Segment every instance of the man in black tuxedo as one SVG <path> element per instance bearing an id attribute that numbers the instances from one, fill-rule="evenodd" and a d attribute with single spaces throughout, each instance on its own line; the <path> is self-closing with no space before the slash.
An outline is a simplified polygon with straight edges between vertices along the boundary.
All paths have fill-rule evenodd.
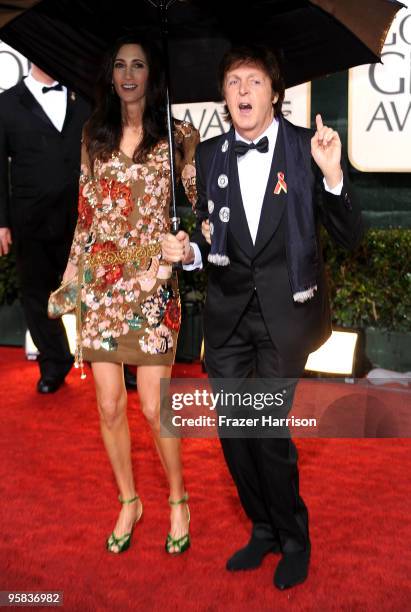
<path id="1" fill-rule="evenodd" d="M 339 244 L 353 249 L 362 237 L 361 212 L 351 197 L 346 173 L 341 169 L 341 145 L 338 133 L 323 125 L 321 116 L 317 114 L 317 132 L 297 127 L 282 118 L 281 107 L 284 96 L 284 85 L 275 56 L 264 47 L 234 48 L 223 57 L 220 74 L 220 85 L 232 125 L 230 132 L 200 143 L 196 155 L 198 201 L 196 205 L 197 229 L 191 239 L 183 232 L 164 239 L 163 256 L 172 261 L 182 260 L 187 269 L 200 267 L 208 260 L 208 287 L 204 315 L 205 361 L 210 378 L 247 378 L 252 374 L 259 379 L 297 378 L 302 375 L 308 354 L 324 343 L 331 333 L 331 318 L 319 234 L 321 222 Z M 224 454 L 245 511 L 253 524 L 250 542 L 227 561 L 227 569 L 234 571 L 258 567 L 268 552 L 281 552 L 282 556 L 274 575 L 274 584 L 281 590 L 302 582 L 307 576 L 311 548 L 308 530 L 308 511 L 299 493 L 297 450 L 290 438 L 227 438 L 220 438 Z"/>
<path id="2" fill-rule="evenodd" d="M 40 393 L 54 392 L 60 387 L 73 362 L 62 320 L 50 320 L 47 316 L 47 303 L 50 292 L 58 286 L 67 261 L 77 216 L 78 186 L 82 127 L 89 114 L 89 105 L 32 64 L 31 72 L 24 80 L 0 95 L 0 255 L 8 254 L 12 239 L 15 244 L 17 267 L 20 280 L 23 306 L 29 330 L 39 352 L 40 379 L 36 387 Z"/>

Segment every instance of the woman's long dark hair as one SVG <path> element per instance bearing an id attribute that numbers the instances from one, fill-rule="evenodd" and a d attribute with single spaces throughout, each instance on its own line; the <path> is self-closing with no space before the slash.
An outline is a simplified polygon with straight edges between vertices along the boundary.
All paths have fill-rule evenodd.
<path id="1" fill-rule="evenodd" d="M 101 70 L 96 85 L 96 96 L 94 109 L 85 127 L 85 141 L 92 169 L 97 158 L 107 162 L 112 153 L 119 150 L 123 130 L 120 98 L 112 88 L 112 79 L 114 62 L 120 48 L 126 44 L 136 44 L 141 46 L 147 59 L 149 72 L 146 88 L 146 101 L 142 119 L 143 129 L 143 136 L 141 142 L 134 152 L 132 160 L 136 163 L 144 163 L 151 148 L 167 135 L 166 110 L 165 81 L 161 55 L 156 46 L 149 40 L 137 35 L 128 35 L 117 39 L 107 52 L 101 66 Z"/>

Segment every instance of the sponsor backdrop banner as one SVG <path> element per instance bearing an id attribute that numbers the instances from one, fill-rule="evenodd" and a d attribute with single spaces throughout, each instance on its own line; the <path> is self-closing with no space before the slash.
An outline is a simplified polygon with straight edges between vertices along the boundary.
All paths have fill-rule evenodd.
<path id="1" fill-rule="evenodd" d="M 176 118 L 188 120 L 198 128 L 203 140 L 220 134 L 228 130 L 229 126 L 224 120 L 223 103 L 207 103 L 186 104 L 173 105 L 173 113 Z M 0 92 L 13 86 L 28 72 L 29 62 L 20 54 L 0 40 Z M 285 116 L 295 124 L 305 127 L 310 127 L 310 84 L 308 83 L 287 90 L 283 108 Z"/>
<path id="2" fill-rule="evenodd" d="M 204 140 L 221 134 L 229 129 L 229 125 L 224 119 L 224 103 L 205 102 L 207 103 L 196 103 L 188 105 L 183 104 L 173 105 L 173 113 L 176 118 L 189 121 L 200 131 L 201 139 Z M 283 107 L 284 116 L 294 124 L 304 127 L 310 127 L 310 117 L 311 87 L 309 82 L 295 87 L 287 89 Z"/>
<path id="3" fill-rule="evenodd" d="M 0 93 L 9 88 L 17 84 L 20 79 L 28 73 L 29 63 L 26 58 L 0 40 Z"/>
<path id="4" fill-rule="evenodd" d="M 387 36 L 382 55 L 383 64 L 375 64 L 357 67 L 349 71 L 349 103 L 348 136 L 349 157 L 352 165 L 361 171 L 374 172 L 411 172 L 411 3 L 410 8 L 399 11 Z"/>

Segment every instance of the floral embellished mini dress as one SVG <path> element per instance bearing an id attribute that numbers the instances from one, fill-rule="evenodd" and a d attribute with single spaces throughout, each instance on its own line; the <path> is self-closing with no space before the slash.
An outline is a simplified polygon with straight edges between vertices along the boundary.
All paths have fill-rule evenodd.
<path id="1" fill-rule="evenodd" d="M 80 361 L 125 363 L 139 365 L 171 365 L 174 361 L 181 314 L 177 278 L 171 264 L 161 258 L 161 240 L 170 229 L 169 210 L 171 191 L 168 140 L 161 140 L 152 150 L 144 164 L 136 163 L 121 151 L 117 151 L 106 161 L 95 160 L 92 172 L 86 148 L 83 143 L 80 182 L 78 219 L 69 259 L 78 269 L 77 348 Z M 176 121 L 174 134 L 176 146 L 176 174 L 183 184 L 188 198 L 193 205 L 196 199 L 194 153 L 199 140 L 198 132 L 188 123 Z"/>

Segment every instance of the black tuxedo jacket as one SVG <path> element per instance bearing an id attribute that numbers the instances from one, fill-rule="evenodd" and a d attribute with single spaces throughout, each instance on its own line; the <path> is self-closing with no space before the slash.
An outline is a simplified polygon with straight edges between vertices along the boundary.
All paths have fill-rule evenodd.
<path id="1" fill-rule="evenodd" d="M 241 315 L 256 288 L 262 314 L 273 343 L 285 359 L 298 359 L 318 348 L 331 334 L 330 308 L 319 237 L 320 224 L 323 224 L 336 242 L 349 249 L 355 248 L 362 237 L 363 228 L 360 210 L 352 197 L 345 172 L 342 193 L 338 197 L 325 191 L 321 173 L 311 155 L 312 130 L 297 127 L 281 117 L 284 136 L 283 167 L 274 170 L 270 175 L 264 199 L 256 241 L 253 246 L 242 202 L 235 152 L 230 152 L 230 216 L 227 239 L 227 253 L 230 259 L 229 266 L 208 265 L 208 285 L 204 316 L 204 331 L 208 346 L 216 348 L 224 344 L 240 321 Z M 287 201 L 288 197 L 296 197 L 299 205 L 314 207 L 318 260 L 317 290 L 313 298 L 303 303 L 294 303 L 288 272 L 286 249 L 286 229 Z M 226 137 L 222 135 L 202 142 L 197 148 L 196 157 L 198 199 L 197 205 L 198 211 L 207 212 L 207 177 L 216 147 L 221 147 Z M 278 169 L 285 170 L 288 185 L 287 196 L 280 198 L 274 192 Z M 202 236 L 200 220 L 191 239 L 200 247 L 204 264 L 206 264 L 209 246 Z M 273 161 L 278 157 L 278 138 Z"/>
<path id="2" fill-rule="evenodd" d="M 31 236 L 38 239 L 55 240 L 72 233 L 76 223 L 82 127 L 90 112 L 89 105 L 78 96 L 68 92 L 66 117 L 62 132 L 58 131 L 24 83 L 21 82 L 0 95 L 0 227 L 12 227 L 14 233 L 21 237 Z M 9 157 L 11 162 L 9 169 Z"/>

